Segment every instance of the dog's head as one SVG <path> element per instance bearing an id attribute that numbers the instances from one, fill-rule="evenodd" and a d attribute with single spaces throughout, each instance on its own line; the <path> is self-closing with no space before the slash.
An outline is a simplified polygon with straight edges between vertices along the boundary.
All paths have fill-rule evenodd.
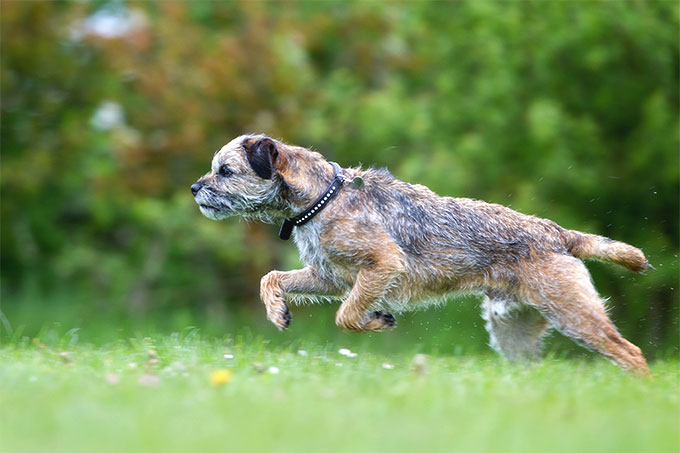
<path id="1" fill-rule="evenodd" d="M 281 178 L 277 170 L 284 158 L 280 153 L 285 145 L 264 135 L 246 135 L 235 138 L 216 152 L 212 161 L 211 170 L 190 187 L 203 215 L 215 220 L 220 220 L 235 215 L 264 219 L 277 213 L 273 212 L 280 208 Z"/>

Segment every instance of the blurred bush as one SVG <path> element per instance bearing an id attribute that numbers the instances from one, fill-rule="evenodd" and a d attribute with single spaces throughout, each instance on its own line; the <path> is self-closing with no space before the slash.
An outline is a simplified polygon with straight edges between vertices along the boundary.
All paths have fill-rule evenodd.
<path id="1" fill-rule="evenodd" d="M 233 137 L 244 132 L 262 132 L 296 144 L 313 147 L 341 164 L 387 166 L 400 179 L 426 184 L 442 195 L 481 198 L 554 220 L 568 228 L 601 234 L 642 247 L 658 270 L 638 277 L 610 265 L 590 265 L 601 293 L 612 298 L 613 315 L 624 334 L 649 351 L 678 345 L 678 219 L 679 215 L 678 106 L 678 5 L 674 2 L 415 2 L 411 3 L 113 2 L 2 2 L 1 254 L 2 311 L 11 314 L 20 300 L 35 299 L 35 320 L 45 305 L 72 303 L 81 308 L 82 322 L 106 313 L 121 316 L 164 316 L 180 311 L 220 319 L 246 304 L 261 312 L 257 299 L 259 277 L 271 269 L 299 266 L 293 245 L 277 241 L 274 228 L 231 221 L 216 223 L 200 216 L 187 187 L 208 169 L 213 152 Z M 73 299 L 51 297 L 56 294 L 71 294 Z"/>

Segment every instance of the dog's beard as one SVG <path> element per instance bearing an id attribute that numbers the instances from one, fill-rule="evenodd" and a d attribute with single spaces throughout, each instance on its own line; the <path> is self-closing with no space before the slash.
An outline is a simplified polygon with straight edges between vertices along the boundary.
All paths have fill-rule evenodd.
<path id="1" fill-rule="evenodd" d="M 213 220 L 223 220 L 230 217 L 240 217 L 247 221 L 260 221 L 266 223 L 274 223 L 286 216 L 281 212 L 281 208 L 277 208 L 266 204 L 259 204 L 255 201 L 262 201 L 258 198 L 233 198 L 215 194 L 212 192 L 200 193 L 194 198 L 201 212 L 204 216 Z"/>
<path id="2" fill-rule="evenodd" d="M 204 216 L 213 220 L 221 220 L 238 214 L 231 201 L 223 196 L 219 196 L 212 191 L 208 190 L 204 190 L 195 195 L 195 200 L 198 205 L 201 212 Z"/>
<path id="3" fill-rule="evenodd" d="M 204 216 L 213 220 L 223 220 L 230 217 L 240 217 L 247 221 L 258 221 L 266 223 L 274 223 L 278 221 L 283 217 L 280 213 L 261 210 L 246 211 L 232 210 L 225 210 L 222 208 L 199 203 L 199 209 Z"/>
<path id="4" fill-rule="evenodd" d="M 204 204 L 199 204 L 200 211 L 204 216 L 213 220 L 221 220 L 237 215 L 237 213 L 233 211 L 225 211 L 217 207 L 212 206 Z"/>

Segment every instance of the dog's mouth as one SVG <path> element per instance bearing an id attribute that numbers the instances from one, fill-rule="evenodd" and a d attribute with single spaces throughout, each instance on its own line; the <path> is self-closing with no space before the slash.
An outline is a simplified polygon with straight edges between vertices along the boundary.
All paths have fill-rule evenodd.
<path id="1" fill-rule="evenodd" d="M 230 213 L 230 212 L 208 204 L 199 203 L 198 207 L 203 215 L 212 220 L 224 220 L 234 214 Z"/>
<path id="2" fill-rule="evenodd" d="M 224 207 L 219 207 L 212 205 L 203 203 L 199 203 L 199 208 L 201 212 L 204 216 L 213 220 L 222 220 L 230 215 L 229 211 L 224 209 Z"/>

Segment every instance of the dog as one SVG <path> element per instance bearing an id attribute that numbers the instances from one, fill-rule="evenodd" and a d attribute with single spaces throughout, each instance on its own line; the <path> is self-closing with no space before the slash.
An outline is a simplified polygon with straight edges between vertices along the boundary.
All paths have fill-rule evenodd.
<path id="1" fill-rule="evenodd" d="M 492 347 L 513 362 L 539 359 L 542 339 L 552 327 L 583 346 L 600 353 L 625 370 L 648 376 L 648 366 L 640 349 L 623 338 L 614 327 L 581 259 L 598 259 L 619 264 L 637 273 L 651 267 L 641 249 L 601 236 L 565 229 L 552 221 L 520 213 L 503 206 L 465 198 L 440 197 L 425 186 L 398 181 L 386 169 L 341 168 L 310 149 L 289 145 L 264 135 L 243 135 L 232 140 L 213 155 L 211 170 L 190 187 L 202 214 L 216 221 L 233 216 L 272 223 L 282 221 L 281 239 L 292 237 L 306 266 L 299 270 L 270 272 L 261 279 L 260 293 L 269 320 L 281 330 L 288 328 L 292 318 L 287 303 L 300 295 L 342 299 L 334 321 L 342 329 L 361 332 L 376 332 L 397 326 L 393 313 L 411 310 L 456 293 L 476 293 L 483 296 L 482 310 Z"/>

